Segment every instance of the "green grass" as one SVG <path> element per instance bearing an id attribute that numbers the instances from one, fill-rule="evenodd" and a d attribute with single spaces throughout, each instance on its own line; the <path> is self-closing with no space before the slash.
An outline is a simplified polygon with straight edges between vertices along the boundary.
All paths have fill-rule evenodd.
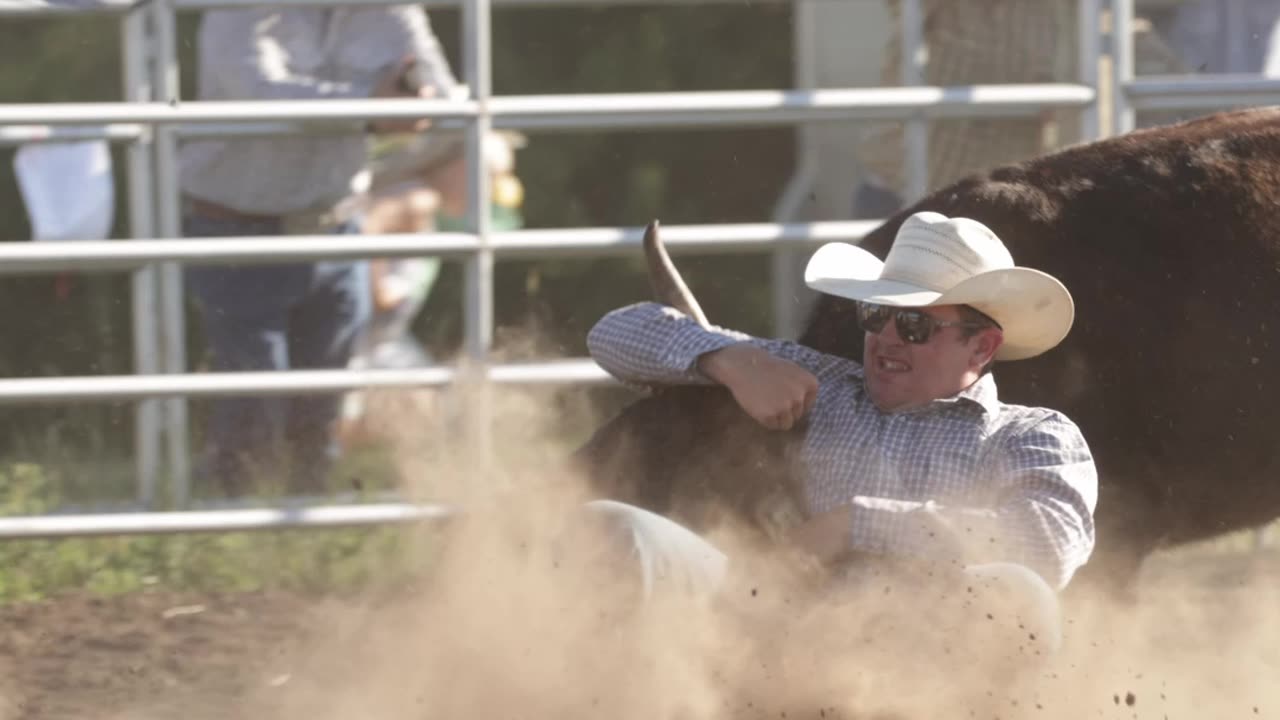
<path id="1" fill-rule="evenodd" d="M 86 591 L 99 594 L 125 593 L 157 585 L 176 590 L 205 591 L 244 591 L 284 589 L 312 592 L 342 591 L 396 581 L 429 567 L 432 547 L 419 530 L 402 526 L 379 527 L 39 540 L 0 540 L 0 603 L 35 600 L 70 591 Z M 12 463 L 0 467 L 0 515 L 40 515 L 56 510 L 62 501 L 60 476 L 37 464 Z"/>
<path id="2" fill-rule="evenodd" d="M 106 595 L 131 592 L 156 584 L 176 590 L 227 592 L 281 589 L 321 592 L 350 590 L 393 580 L 412 571 L 404 551 L 405 531 L 394 528 L 355 529 L 105 538 L 40 541 L 6 541 L 0 548 L 0 602 L 31 601 L 73 590 Z"/>
<path id="3" fill-rule="evenodd" d="M 424 525 L 38 540 L 0 540 L 0 603 L 34 601 L 73 590 L 115 595 L 157 586 L 179 591 L 212 592 L 282 589 L 313 593 L 346 591 L 399 583 L 430 569 L 438 543 L 433 542 L 433 525 Z M 77 457 L 65 452 L 29 453 L 37 461 L 0 460 L 0 516 L 43 515 L 60 512 L 102 512 L 102 507 L 129 501 L 135 496 L 134 467 L 123 452 L 110 457 Z M 364 498 L 403 487 L 414 500 L 450 494 L 440 483 L 485 483 L 453 455 L 452 440 L 425 432 L 411 456 L 396 458 L 391 449 L 377 446 L 348 454 L 330 476 L 329 491 Z M 590 432 L 593 422 L 570 411 L 559 423 L 545 423 L 542 416 L 551 400 L 539 396 L 539 402 L 500 414 L 494 430 L 493 462 L 502 469 L 529 469 L 566 454 Z M 280 492 L 261 485 L 253 506 L 272 507 Z M 209 487 L 192 489 L 197 502 L 218 497 Z M 434 474 L 439 470 L 455 474 L 446 481 Z M 403 470 L 414 477 L 399 478 Z"/>

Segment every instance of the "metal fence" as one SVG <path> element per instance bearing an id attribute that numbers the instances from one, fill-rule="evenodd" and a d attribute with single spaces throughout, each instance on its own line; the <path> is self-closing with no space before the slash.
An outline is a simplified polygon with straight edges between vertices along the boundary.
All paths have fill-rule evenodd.
<path id="1" fill-rule="evenodd" d="M 607 383 L 608 377 L 588 358 L 500 366 L 489 361 L 493 332 L 493 267 L 496 258 L 634 252 L 640 241 L 640 228 L 577 228 L 493 233 L 488 220 L 489 189 L 481 169 L 481 140 L 490 128 L 543 130 L 772 125 L 860 119 L 901 119 L 911 127 L 906 160 L 910 189 L 926 187 L 925 120 L 938 117 L 1031 115 L 1050 107 L 1079 109 L 1085 140 L 1103 136 L 1098 67 L 1108 40 L 1113 60 L 1111 130 L 1131 130 L 1134 110 L 1144 108 L 1205 108 L 1280 99 L 1280 82 L 1247 78 L 1225 85 L 1215 80 L 1133 79 L 1132 0 L 1111 0 L 1112 32 L 1104 34 L 1100 20 L 1103 0 L 1079 0 L 1079 82 L 1068 84 L 923 87 L 915 59 L 920 57 L 920 0 L 903 1 L 904 76 L 902 88 L 807 88 L 776 91 L 500 96 L 491 93 L 490 19 L 493 6 L 656 4 L 681 0 L 451 0 L 462 10 L 465 98 L 429 100 L 169 102 L 178 97 L 175 16 L 178 11 L 227 6 L 389 4 L 392 0 L 143 0 L 82 9 L 52 7 L 33 1 L 0 9 L 14 14 L 116 12 L 121 22 L 125 99 L 118 103 L 0 105 L 0 143 L 101 137 L 127 145 L 130 241 L 0 245 L 0 273 L 42 273 L 66 270 L 131 271 L 135 366 L 133 375 L 0 380 L 0 403 L 136 400 L 138 502 L 154 508 L 162 465 L 172 482 L 168 495 L 179 512 L 65 516 L 53 518 L 0 518 L 0 538 L 255 529 L 391 522 L 448 515 L 447 508 L 408 505 L 342 506 L 305 510 L 188 511 L 190 494 L 186 398 L 221 394 L 321 392 L 371 387 L 443 385 L 457 380 L 457 368 L 440 366 L 409 370 L 350 370 L 187 374 L 180 269 L 184 263 L 271 262 L 321 258 L 451 256 L 465 260 L 464 314 L 466 359 L 491 383 Z M 346 121 L 351 132 L 370 118 L 424 117 L 466 127 L 469 179 L 468 232 L 358 237 L 181 239 L 175 155 L 180 137 L 233 133 L 339 132 Z M 671 226 L 664 233 L 673 250 L 734 251 L 750 248 L 786 252 L 837 239 L 857 242 L 878 223 L 874 221 Z M 474 428 L 489 426 L 483 405 Z M 799 4 L 840 0 L 779 0 Z"/>

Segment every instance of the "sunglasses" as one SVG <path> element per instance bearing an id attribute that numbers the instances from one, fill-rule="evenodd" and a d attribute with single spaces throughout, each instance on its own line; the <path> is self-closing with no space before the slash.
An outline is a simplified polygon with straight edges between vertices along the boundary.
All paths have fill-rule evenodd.
<path id="1" fill-rule="evenodd" d="M 936 328 L 954 327 L 976 329 L 999 326 L 992 323 L 987 323 L 938 320 L 919 310 L 899 308 L 860 302 L 858 306 L 858 319 L 859 327 L 866 332 L 877 334 L 881 332 L 892 317 L 898 336 L 906 342 L 914 344 L 924 344 L 928 342 Z"/>

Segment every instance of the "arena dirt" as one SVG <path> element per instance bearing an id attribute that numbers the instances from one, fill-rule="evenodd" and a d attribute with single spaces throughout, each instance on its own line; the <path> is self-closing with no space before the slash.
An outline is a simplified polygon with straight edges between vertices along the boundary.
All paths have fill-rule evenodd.
<path id="1" fill-rule="evenodd" d="M 1280 644 L 1280 559 L 1275 552 L 1215 553 L 1199 548 L 1159 555 L 1144 570 L 1137 604 L 1118 606 L 1102 599 L 1079 598 L 1067 609 L 1066 646 L 1050 658 L 1004 610 L 973 602 L 954 610 L 967 619 L 966 630 L 942 631 L 959 616 L 941 615 L 939 598 L 903 595 L 888 587 L 836 605 L 816 602 L 801 572 L 762 561 L 746 564 L 726 599 L 710 602 L 663 594 L 647 605 L 635 602 L 631 578 L 610 572 L 567 535 L 579 497 L 574 479 L 549 471 L 558 456 L 547 441 L 546 395 L 492 397 L 499 411 L 503 460 L 483 469 L 459 443 L 427 449 L 432 433 L 404 432 L 401 456 L 409 478 L 422 477 L 421 453 L 431 452 L 430 494 L 476 509 L 444 534 L 424 533 L 424 542 L 443 543 L 440 560 L 418 585 L 368 595 L 313 597 L 282 593 L 184 596 L 159 589 L 106 599 L 74 594 L 34 604 L 0 607 L 0 720 L 23 718 L 234 718 L 415 720 L 421 718 L 535 719 L 906 718 L 1280 718 Z M 428 405 L 438 413 L 475 398 L 457 397 Z M 742 558 L 732 533 L 714 538 L 733 555 Z M 1010 642 L 994 643 L 988 634 L 999 625 Z M 393 425 L 421 430 L 429 419 Z"/>

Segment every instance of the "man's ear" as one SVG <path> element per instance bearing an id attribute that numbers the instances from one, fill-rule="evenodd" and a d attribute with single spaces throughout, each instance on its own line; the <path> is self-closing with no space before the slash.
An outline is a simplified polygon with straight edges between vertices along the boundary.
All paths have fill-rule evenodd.
<path id="1" fill-rule="evenodd" d="M 976 370 L 987 366 L 993 359 L 995 354 L 1003 343 L 1003 332 L 998 328 L 989 328 L 981 330 L 973 339 L 972 346 L 971 364 Z"/>

